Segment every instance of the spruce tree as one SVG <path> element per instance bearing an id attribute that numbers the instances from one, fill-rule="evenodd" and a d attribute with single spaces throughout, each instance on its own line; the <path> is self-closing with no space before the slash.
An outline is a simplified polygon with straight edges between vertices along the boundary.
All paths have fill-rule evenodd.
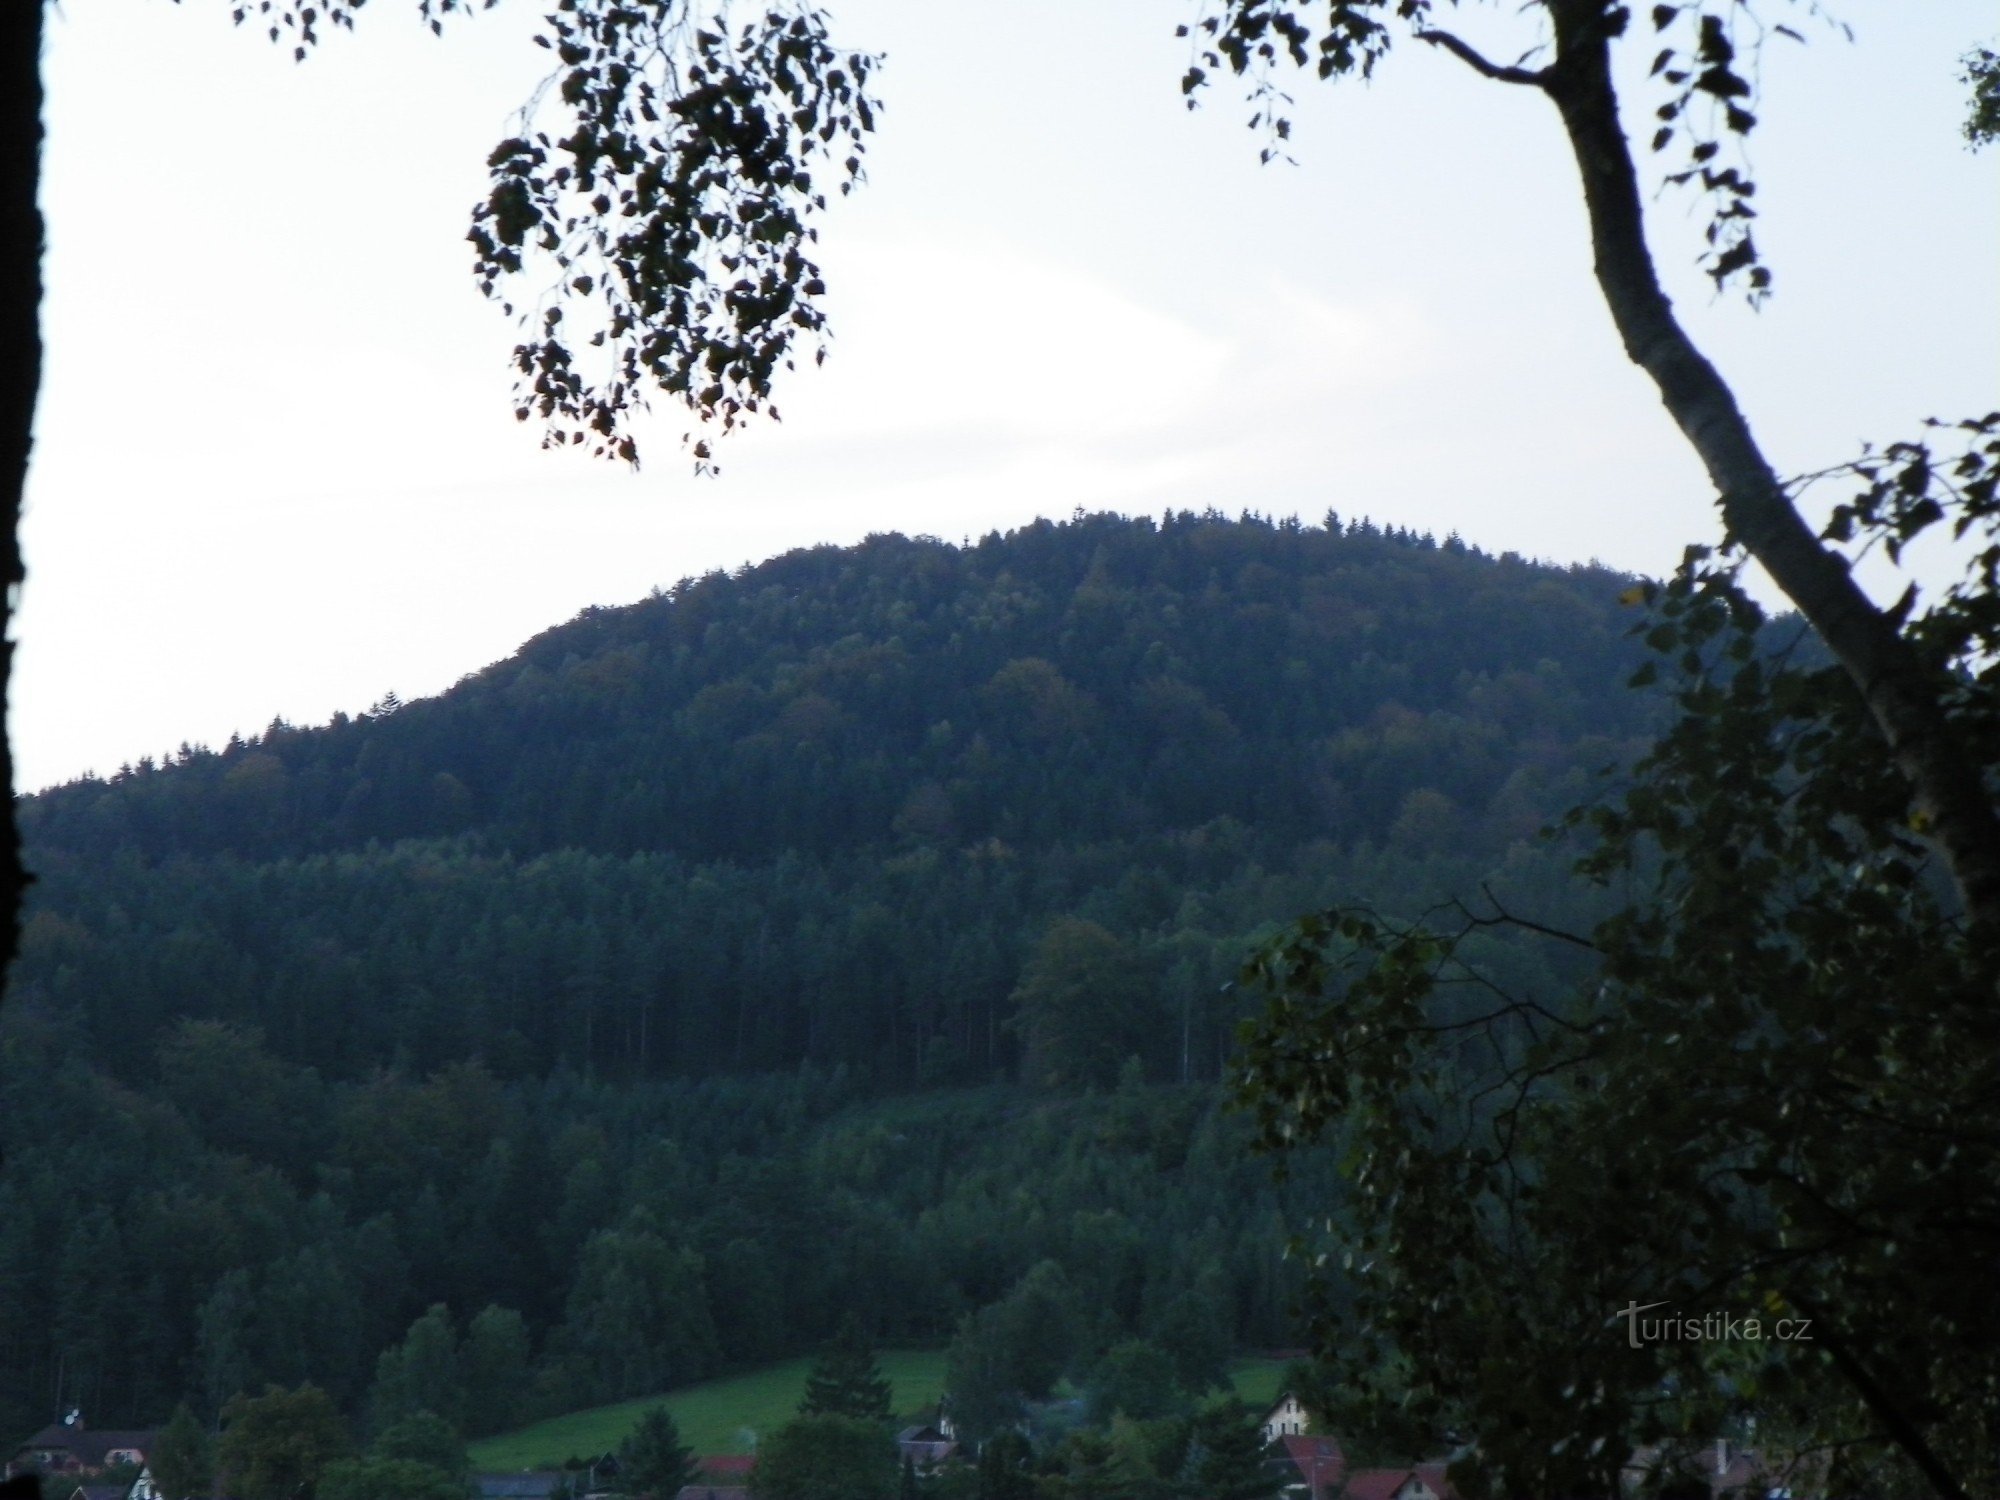
<path id="1" fill-rule="evenodd" d="M 883 1375 L 856 1318 L 849 1313 L 834 1339 L 822 1350 L 809 1373 L 799 1411 L 802 1416 L 837 1415 L 886 1423 L 892 1416 L 890 1383 Z"/>
<path id="2" fill-rule="evenodd" d="M 636 1494 L 657 1496 L 670 1500 L 699 1476 L 699 1465 L 690 1446 L 683 1443 L 676 1423 L 665 1405 L 654 1405 L 642 1414 L 636 1427 L 622 1442 L 618 1451 L 623 1486 Z"/>

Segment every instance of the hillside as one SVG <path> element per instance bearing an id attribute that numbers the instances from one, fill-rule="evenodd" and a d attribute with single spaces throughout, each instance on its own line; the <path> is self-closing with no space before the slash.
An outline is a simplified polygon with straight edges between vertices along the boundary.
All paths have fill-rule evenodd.
<path id="1" fill-rule="evenodd" d="M 422 1072 L 474 1053 L 508 1076 L 568 1066 L 638 1077 L 841 1063 L 891 1085 L 987 1079 L 1018 1061 L 1007 1023 L 1025 944 L 1056 914 L 1087 915 L 1122 936 L 1177 930 L 1167 1012 L 1189 1022 L 1188 1077 L 1214 1073 L 1219 1018 L 1187 1014 L 1227 976 L 1242 931 L 1335 894 L 1427 903 L 1497 866 L 1642 731 L 1650 704 L 1621 687 L 1634 657 L 1613 574 L 1538 567 L 1360 527 L 1334 531 L 1184 517 L 1168 526 L 1101 516 L 956 547 L 895 537 L 800 553 L 569 622 L 436 699 L 309 730 L 276 724 L 257 738 L 53 790 L 23 803 L 22 825 L 41 884 L 14 979 L 19 996 L 84 1018 L 98 1058 L 120 1070 L 146 1067 L 161 1018 L 205 1014 L 258 1025 L 284 1054 L 347 1077 L 396 1056 Z M 1156 1027 L 1131 1037 L 1157 1073 L 1171 1062 Z"/>
<path id="2" fill-rule="evenodd" d="M 1037 1288 L 1081 1307 L 1072 1371 L 1134 1333 L 1168 1346 L 1197 1384 L 1234 1348 L 1291 1343 L 1291 1274 L 1278 1259 L 1285 1205 L 1325 1207 L 1332 1179 L 1306 1170 L 1279 1196 L 1215 1089 L 1242 1001 L 1225 987 L 1250 936 L 1313 905 L 1356 899 L 1411 913 L 1485 881 L 1525 909 L 1577 919 L 1579 898 L 1535 830 L 1644 738 L 1657 704 L 1622 687 L 1636 656 L 1614 574 L 1549 568 L 1359 523 L 1315 528 L 1191 516 L 1042 523 L 966 547 L 895 537 L 802 552 L 574 619 L 435 699 L 262 735 L 50 790 L 20 805 L 36 887 L 0 1030 L 10 1148 L 0 1176 L 0 1346 L 22 1354 L 0 1377 L 0 1418 L 32 1428 L 57 1378 L 101 1420 L 157 1421 L 180 1398 L 211 1414 L 234 1391 L 314 1379 L 359 1419 L 392 1403 L 409 1340 L 444 1338 L 464 1366 L 508 1372 L 450 1388 L 453 1418 L 476 1434 L 809 1350 L 853 1307 L 881 1338 L 941 1345 L 969 1312 Z"/>

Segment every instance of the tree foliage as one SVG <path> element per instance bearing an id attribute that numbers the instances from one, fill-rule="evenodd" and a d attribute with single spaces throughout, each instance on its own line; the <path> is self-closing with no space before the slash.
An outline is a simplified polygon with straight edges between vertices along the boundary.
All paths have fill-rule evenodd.
<path id="1" fill-rule="evenodd" d="M 849 1312 L 834 1339 L 820 1353 L 809 1372 L 799 1410 L 800 1415 L 842 1415 L 886 1424 L 892 1416 L 892 1388 L 882 1373 L 857 1318 Z"/>
<path id="2" fill-rule="evenodd" d="M 230 1494 L 249 1500 L 311 1500 L 323 1471 L 350 1451 L 349 1436 L 337 1408 L 326 1392 L 308 1382 L 290 1390 L 271 1385 L 262 1396 L 237 1395 L 222 1410 L 223 1430 L 216 1446 L 217 1478 Z"/>
<path id="3" fill-rule="evenodd" d="M 157 1490 L 164 1500 L 184 1500 L 212 1492 L 214 1473 L 214 1447 L 208 1433 L 186 1403 L 176 1405 L 168 1422 L 161 1430 L 148 1459 Z"/>
<path id="4" fill-rule="evenodd" d="M 682 1442 L 678 1427 L 665 1405 L 655 1405 L 644 1410 L 632 1432 L 621 1442 L 618 1452 L 621 1485 L 634 1494 L 656 1496 L 663 1500 L 675 1500 L 682 1488 L 698 1479 L 701 1468 L 691 1447 Z"/>
<path id="5" fill-rule="evenodd" d="M 889 1500 L 896 1492 L 899 1468 L 896 1444 L 882 1425 L 855 1417 L 826 1414 L 799 1416 L 761 1440 L 748 1487 L 753 1500 Z"/>
<path id="6" fill-rule="evenodd" d="M 737 25 L 722 6 L 676 3 L 633 5 L 584 0 L 553 11 L 537 39 L 562 64 L 523 115 L 523 129 L 491 153 L 492 188 L 471 229 L 480 286 L 492 297 L 523 275 L 541 285 L 552 268 L 557 290 L 522 312 L 529 339 L 515 350 L 520 416 L 549 422 L 548 443 L 584 443 L 636 462 L 628 415 L 656 386 L 726 430 L 769 406 L 773 379 L 800 341 L 824 340 L 823 281 L 808 251 L 829 187 L 845 194 L 855 182 L 875 107 L 866 93 L 874 58 L 836 50 L 816 6 L 780 3 Z"/>
<path id="7" fill-rule="evenodd" d="M 1332 1190 L 1325 1172 L 1273 1192 L 1215 1105 L 1231 1031 L 1247 1000 L 1222 988 L 1264 923 L 1362 890 L 1413 917 L 1445 891 L 1489 880 L 1504 898 L 1586 924 L 1596 910 L 1532 836 L 1610 762 L 1643 746 L 1659 705 L 1619 687 L 1640 661 L 1610 571 L 1548 568 L 1350 519 L 1315 527 L 1182 514 L 1036 525 L 966 547 L 892 537 L 794 555 L 568 622 L 443 697 L 316 729 L 290 727 L 23 802 L 43 872 L 0 1031 L 0 1106 L 10 1124 L 0 1203 L 0 1418 L 31 1428 L 58 1369 L 107 1348 L 96 1407 L 141 1424 L 183 1399 L 209 1417 L 235 1393 L 311 1379 L 365 1430 L 429 1408 L 474 1438 L 547 1414 L 820 1348 L 849 1308 L 881 1339 L 940 1344 L 1050 1260 L 1076 1290 L 1076 1373 L 1124 1338 L 1150 1339 L 1201 1390 L 1233 1348 L 1294 1342 L 1279 1219 Z M 1068 919 L 1112 936 L 1116 985 L 1145 1006 L 1072 1084 L 1023 1092 L 1019 990 L 1048 931 Z M 1450 803 L 1451 837 L 1412 842 L 1406 810 L 1425 790 Z M 1500 935 L 1483 956 L 1525 982 L 1554 961 Z M 455 833 L 434 832 L 440 774 L 464 790 Z M 259 822 L 238 801 L 244 765 L 259 777 Z M 926 787 L 949 815 L 904 816 Z M 114 1341 L 103 1310 L 129 1310 Z"/>
<path id="8" fill-rule="evenodd" d="M 1356 1166 L 1350 1253 L 1372 1265 L 1358 1309 L 1323 1329 L 1357 1384 L 1382 1388 L 1370 1351 L 1399 1350 L 1418 1372 L 1416 1406 L 1432 1435 L 1476 1430 L 1487 1485 L 1572 1490 L 1613 1483 L 1634 1446 L 1760 1431 L 1833 1490 L 1922 1484 L 1942 1495 L 1977 1493 L 1992 1482 L 2000 1330 L 1970 1287 L 2000 1248 L 2000 1114 L 1991 957 L 1943 875 L 1916 792 L 1890 761 L 1851 679 L 1772 626 L 1740 584 L 1741 549 L 1694 549 L 1674 581 L 1636 591 L 1653 609 L 1645 634 L 1672 680 L 1680 716 L 1617 794 L 1571 818 L 1591 840 L 1578 870 L 1629 899 L 1584 939 L 1541 928 L 1546 939 L 1592 953 L 1590 979 L 1570 991 L 1512 991 L 1460 952 L 1468 937 L 1516 919 L 1487 903 L 1450 921 L 1410 925 L 1351 908 L 1308 919 L 1262 954 L 1249 972 L 1275 998 L 1251 1034 L 1243 1085 L 1273 1148 L 1335 1133 Z M 1999 416 L 1961 423 L 1814 477 L 1857 485 L 1826 523 L 1831 543 L 1881 549 L 1891 560 L 1934 525 L 1971 541 L 1966 577 L 1920 609 L 1905 600 L 1903 631 L 1940 683 L 1953 723 L 1975 743 L 1994 744 Z M 1643 1308 L 1736 1319 L 1734 1335 L 1640 1337 L 1627 1323 Z"/>
<path id="9" fill-rule="evenodd" d="M 1629 354 L 1648 374 L 1714 481 L 1725 534 L 1719 547 L 1695 547 L 1671 584 L 1633 591 L 1654 613 L 1642 630 L 1672 678 L 1681 715 L 1623 788 L 1574 820 L 1592 840 L 1578 868 L 1625 903 L 1585 932 L 1567 932 L 1471 897 L 1421 922 L 1347 905 L 1301 921 L 1246 971 L 1272 1002 L 1250 1034 L 1242 1086 L 1273 1149 L 1333 1136 L 1353 1170 L 1354 1200 L 1329 1222 L 1365 1273 L 1353 1308 L 1325 1310 L 1321 1335 L 1355 1381 L 1417 1416 L 1433 1441 L 1476 1436 L 1463 1476 L 1475 1492 L 1605 1493 L 1637 1445 L 1757 1433 L 1832 1492 L 1919 1485 L 1953 1498 L 1993 1488 L 2000 1343 L 1963 1277 L 2000 1254 L 2000 1099 L 1990 1015 L 2000 943 L 2000 826 L 1995 809 L 1995 417 L 1969 420 L 1800 481 L 1781 481 L 1752 438 L 1730 390 L 1676 322 L 1655 275 L 1610 57 L 1650 33 L 1656 151 L 1687 149 L 1665 181 L 1706 195 L 1708 272 L 1761 298 L 1771 283 L 1751 235 L 1753 180 L 1725 157 L 1757 124 L 1755 49 L 1767 35 L 1800 35 L 1744 1 L 1656 5 L 1646 18 L 1604 0 L 1544 0 L 1523 10 L 1542 30 L 1519 62 L 1495 62 L 1435 24 L 1441 5 L 1337 0 L 1321 25 L 1265 0 L 1242 0 L 1203 22 L 1208 62 L 1258 80 L 1285 58 L 1331 77 L 1370 74 L 1401 33 L 1553 103 L 1579 167 L 1600 287 Z M 1946 531 L 1966 574 L 1925 601 L 1916 585 L 1886 608 L 1861 591 L 1851 563 L 1865 549 L 1896 565 L 1916 538 Z M 1495 975 L 1468 948 L 1497 928 L 1534 932 L 1586 966 L 1572 984 L 1522 986 Z M 1753 559 L 1800 608 L 1818 639 L 1779 646 L 1738 577 Z M 1800 491 L 1839 474 L 1859 483 L 1821 529 L 1806 523 Z M 1640 1337 L 1644 1310 L 1668 1309 L 1706 1331 Z M 1968 57 L 1977 144 L 1991 68 Z M 1402 1359 L 1407 1388 L 1382 1389 Z"/>
<path id="10" fill-rule="evenodd" d="M 1964 72 L 1960 80 L 1969 87 L 1971 101 L 1963 132 L 1968 145 L 1975 149 L 1991 143 L 2000 136 L 2000 53 L 1981 47 L 1970 52 L 1963 58 Z"/>

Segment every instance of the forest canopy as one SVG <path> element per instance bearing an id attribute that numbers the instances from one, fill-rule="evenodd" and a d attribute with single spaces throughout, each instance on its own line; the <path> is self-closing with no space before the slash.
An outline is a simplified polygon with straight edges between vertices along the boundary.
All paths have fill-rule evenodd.
<path id="1" fill-rule="evenodd" d="M 480 1384 L 465 1373 L 451 1415 L 472 1431 L 819 1345 L 835 1307 L 856 1307 L 876 1338 L 940 1342 L 1049 1261 L 1096 1312 L 1075 1359 L 1157 1336 L 1198 1372 L 1219 1348 L 1287 1342 L 1295 1285 L 1282 1263 L 1281 1199 L 1218 1104 L 1230 1032 L 1249 1002 L 1224 986 L 1272 918 L 1357 895 L 1409 916 L 1483 881 L 1514 900 L 1585 917 L 1539 827 L 1645 744 L 1662 705 L 1621 686 L 1641 657 L 1620 575 L 1543 566 L 1354 519 L 1312 527 L 1212 514 L 1042 523 L 962 547 L 889 535 L 686 582 L 630 607 L 589 611 L 442 695 L 311 728 L 291 726 L 50 790 L 21 804 L 40 882 L 0 1034 L 11 1143 L 0 1185 L 0 1271 L 57 1266 L 52 1318 L 32 1275 L 0 1274 L 0 1338 L 28 1357 L 0 1393 L 15 1426 L 32 1426 L 56 1369 L 102 1420 L 161 1421 L 180 1399 L 209 1417 L 236 1393 L 313 1380 L 358 1420 L 389 1419 L 419 1368 L 513 1370 Z M 1534 978 L 1551 959 L 1496 941 L 1492 961 Z M 1305 1172 L 1294 1208 L 1336 1193 L 1331 1177 Z M 1090 1003 L 1105 974 L 1119 976 L 1120 1008 Z M 634 1304 L 632 1285 L 678 1289 Z"/>

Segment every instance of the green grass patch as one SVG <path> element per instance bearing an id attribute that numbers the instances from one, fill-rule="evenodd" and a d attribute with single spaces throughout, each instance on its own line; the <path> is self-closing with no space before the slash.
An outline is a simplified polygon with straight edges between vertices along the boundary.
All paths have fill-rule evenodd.
<path id="1" fill-rule="evenodd" d="M 1286 1362 L 1262 1357 L 1242 1357 L 1231 1361 L 1227 1375 L 1238 1396 L 1253 1406 L 1267 1411 L 1278 1399 Z"/>
<path id="2" fill-rule="evenodd" d="M 700 1456 L 752 1453 L 756 1436 L 783 1424 L 795 1414 L 812 1360 L 802 1357 L 752 1371 L 672 1390 L 659 1395 L 566 1414 L 468 1445 L 474 1469 L 495 1472 L 558 1467 L 569 1457 L 591 1458 L 616 1449 L 648 1407 L 664 1401 L 686 1441 Z M 891 1384 L 898 1417 L 927 1417 L 944 1390 L 944 1353 L 936 1349 L 882 1352 L 878 1361 Z M 1285 1363 L 1255 1356 L 1232 1360 L 1228 1374 L 1236 1393 L 1252 1405 L 1267 1408 L 1277 1400 Z"/>
<path id="3" fill-rule="evenodd" d="M 756 1436 L 791 1420 L 802 1397 L 811 1359 L 802 1357 L 752 1371 L 676 1389 L 654 1396 L 566 1414 L 468 1445 L 475 1470 L 500 1472 L 560 1466 L 568 1457 L 591 1458 L 616 1449 L 647 1408 L 663 1402 L 675 1419 L 684 1440 L 699 1455 L 746 1454 L 753 1451 Z M 883 1374 L 891 1381 L 894 1405 L 899 1416 L 927 1415 L 944 1390 L 944 1355 L 942 1350 L 885 1351 L 878 1357 Z"/>

